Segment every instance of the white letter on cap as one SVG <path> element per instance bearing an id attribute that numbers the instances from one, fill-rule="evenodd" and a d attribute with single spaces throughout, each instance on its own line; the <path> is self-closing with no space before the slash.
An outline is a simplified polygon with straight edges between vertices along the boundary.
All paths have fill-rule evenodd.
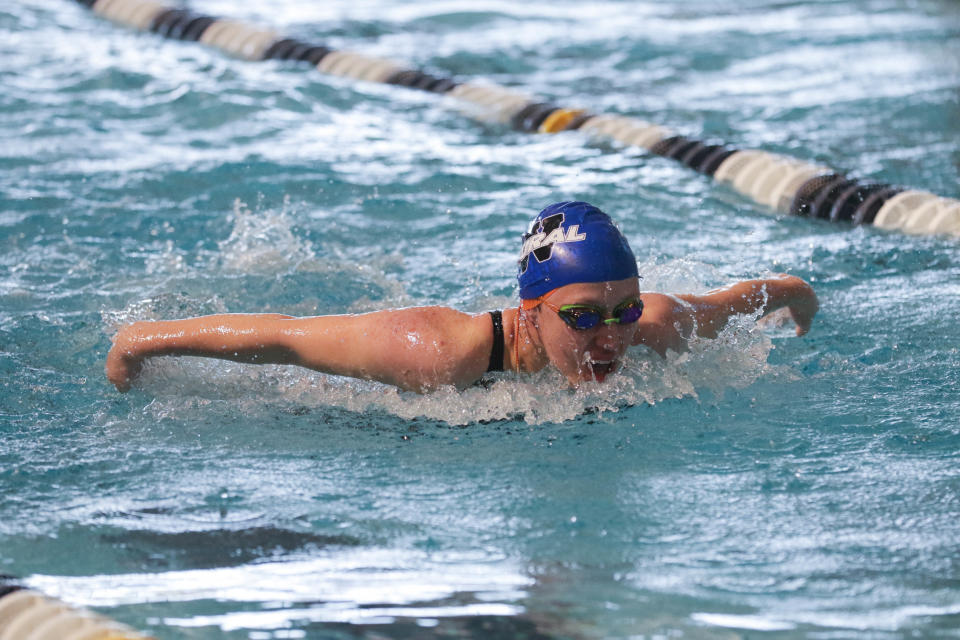
<path id="1" fill-rule="evenodd" d="M 585 240 L 587 236 L 585 233 L 579 233 L 579 225 L 570 225 L 567 230 L 567 234 L 565 240 L 567 242 L 573 242 Z"/>

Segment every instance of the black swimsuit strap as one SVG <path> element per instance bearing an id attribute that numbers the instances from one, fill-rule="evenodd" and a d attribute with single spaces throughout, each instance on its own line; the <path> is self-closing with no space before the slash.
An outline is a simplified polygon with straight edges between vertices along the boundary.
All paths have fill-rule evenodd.
<path id="1" fill-rule="evenodd" d="M 504 351 L 504 336 L 502 320 L 502 311 L 498 310 L 489 312 L 492 319 L 493 331 L 493 342 L 487 372 L 499 371 L 503 371 Z"/>

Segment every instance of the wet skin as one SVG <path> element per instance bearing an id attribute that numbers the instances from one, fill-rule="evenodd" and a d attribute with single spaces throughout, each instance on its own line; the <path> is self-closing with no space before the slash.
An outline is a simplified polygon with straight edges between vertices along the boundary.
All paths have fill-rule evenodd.
<path id="1" fill-rule="evenodd" d="M 261 364 L 292 364 L 331 374 L 378 381 L 422 393 L 447 385 L 467 387 L 485 374 L 493 343 L 492 323 L 487 313 L 468 314 L 443 306 L 384 310 L 365 314 L 300 318 L 274 314 L 225 314 L 177 320 L 133 323 L 119 329 L 105 364 L 107 378 L 121 391 L 128 390 L 146 358 L 157 356 L 198 356 Z M 631 344 L 644 345 L 663 356 L 669 351 L 684 351 L 691 335 L 714 339 L 732 315 L 772 312 L 787 306 L 801 336 L 808 331 L 819 306 L 811 286 L 798 278 L 784 275 L 742 282 L 702 294 L 640 293 L 637 277 L 613 282 L 573 284 L 559 288 L 548 298 L 551 305 L 587 304 L 604 309 L 608 316 L 621 303 L 640 297 L 645 306 L 638 322 L 626 325 L 602 323 L 588 330 L 574 330 L 545 304 L 529 310 L 507 309 L 502 313 L 505 339 L 504 368 L 509 371 L 534 372 L 553 364 L 574 387 L 586 381 L 602 381 L 618 369 L 624 352 Z"/>

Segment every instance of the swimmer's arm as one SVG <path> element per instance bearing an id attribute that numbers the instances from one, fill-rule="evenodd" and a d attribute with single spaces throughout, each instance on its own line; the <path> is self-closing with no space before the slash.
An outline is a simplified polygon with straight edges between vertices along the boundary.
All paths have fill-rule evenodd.
<path id="1" fill-rule="evenodd" d="M 242 362 L 265 363 L 287 363 L 290 354 L 273 339 L 278 323 L 292 317 L 275 314 L 221 314 L 180 320 L 160 321 L 142 321 L 121 327 L 115 337 L 106 361 L 105 370 L 108 379 L 122 392 L 127 391 L 138 374 L 144 361 L 150 357 L 170 355 L 211 357 Z"/>
<path id="2" fill-rule="evenodd" d="M 800 278 L 783 274 L 777 277 L 745 281 L 700 295 L 679 295 L 680 299 L 690 304 L 694 318 L 697 335 L 708 338 L 715 338 L 732 316 L 759 312 L 764 316 L 782 308 L 787 308 L 796 325 L 796 335 L 804 335 L 809 331 L 812 321 L 819 308 L 818 300 L 811 286 Z"/>
<path id="3" fill-rule="evenodd" d="M 136 323 L 122 328 L 115 338 L 106 363 L 107 378 L 121 391 L 127 391 L 145 359 L 163 355 L 189 355 L 260 364 L 295 364 L 327 373 L 376 380 L 410 390 L 425 391 L 446 384 L 466 386 L 483 375 L 492 339 L 489 317 L 484 314 L 473 316 L 445 308 L 427 307 L 384 311 L 366 314 L 301 318 L 272 314 L 225 314 L 180 320 Z"/>
<path id="4" fill-rule="evenodd" d="M 488 313 L 472 315 L 444 307 L 420 307 L 382 311 L 359 315 L 318 317 L 299 320 L 285 338 L 285 343 L 295 355 L 297 364 L 328 373 L 383 382 L 407 390 L 426 392 L 443 385 L 470 386 L 486 372 L 493 338 L 492 324 Z"/>

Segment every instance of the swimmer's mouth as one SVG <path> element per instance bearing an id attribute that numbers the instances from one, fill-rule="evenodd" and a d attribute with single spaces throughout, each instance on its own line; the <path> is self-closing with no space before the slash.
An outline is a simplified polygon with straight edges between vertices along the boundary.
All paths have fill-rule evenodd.
<path id="1" fill-rule="evenodd" d="M 598 382 L 603 382 L 605 378 L 615 372 L 618 363 L 614 360 L 610 361 L 588 361 L 586 364 L 593 378 Z"/>

